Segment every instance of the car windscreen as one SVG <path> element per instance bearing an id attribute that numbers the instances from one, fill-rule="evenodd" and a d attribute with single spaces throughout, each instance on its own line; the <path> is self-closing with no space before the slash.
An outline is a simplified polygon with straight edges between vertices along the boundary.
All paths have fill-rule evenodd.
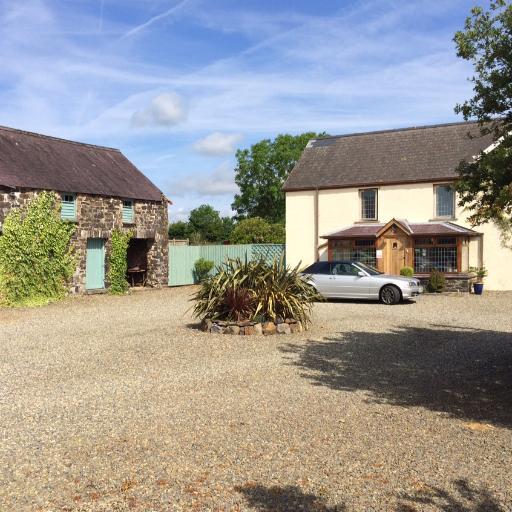
<path id="1" fill-rule="evenodd" d="M 303 273 L 308 274 L 329 274 L 330 272 L 330 266 L 329 262 L 317 262 L 307 267 L 303 272 Z"/>
<path id="2" fill-rule="evenodd" d="M 383 273 L 379 271 L 373 267 L 359 262 L 357 262 L 356 265 L 360 268 L 368 273 L 368 274 L 373 275 L 379 275 Z"/>

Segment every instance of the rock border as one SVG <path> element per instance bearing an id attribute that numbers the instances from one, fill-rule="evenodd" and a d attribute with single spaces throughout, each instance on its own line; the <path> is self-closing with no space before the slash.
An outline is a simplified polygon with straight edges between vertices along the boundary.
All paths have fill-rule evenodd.
<path id="1" fill-rule="evenodd" d="M 201 322 L 201 329 L 205 332 L 217 334 L 244 335 L 262 335 L 289 334 L 302 333 L 304 328 L 301 322 L 297 320 L 288 318 L 283 320 L 279 318 L 276 322 L 270 321 L 263 322 L 247 321 L 240 322 L 205 319 Z"/>

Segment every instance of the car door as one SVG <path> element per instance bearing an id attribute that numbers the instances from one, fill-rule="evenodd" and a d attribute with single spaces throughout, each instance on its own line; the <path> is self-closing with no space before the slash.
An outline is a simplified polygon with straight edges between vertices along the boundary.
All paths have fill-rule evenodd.
<path id="1" fill-rule="evenodd" d="M 304 271 L 311 276 L 311 280 L 318 292 L 325 297 L 330 297 L 330 283 L 331 285 L 330 262 L 316 262 Z"/>
<path id="2" fill-rule="evenodd" d="M 362 271 L 350 262 L 341 262 L 339 263 L 333 263 L 331 269 L 331 283 L 330 287 L 331 292 L 331 296 L 341 298 L 353 298 L 366 299 L 369 297 L 370 277 L 366 275 L 362 276 L 358 274 Z"/>

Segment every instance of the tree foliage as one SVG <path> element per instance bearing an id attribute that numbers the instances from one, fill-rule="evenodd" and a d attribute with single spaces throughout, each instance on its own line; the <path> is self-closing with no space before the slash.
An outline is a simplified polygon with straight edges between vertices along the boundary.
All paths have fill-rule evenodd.
<path id="1" fill-rule="evenodd" d="M 74 231 L 74 224 L 61 219 L 56 195 L 51 192 L 43 192 L 36 196 L 24 209 L 13 208 L 6 217 L 3 226 L 3 232 L 0 238 L 0 292 L 2 301 L 9 305 L 38 305 L 62 298 L 66 293 L 66 286 L 75 268 L 75 261 L 70 243 L 71 237 Z"/>
<path id="2" fill-rule="evenodd" d="M 131 232 L 124 232 L 116 229 L 112 232 L 111 243 L 111 248 L 108 260 L 108 271 L 107 276 L 109 283 L 109 293 L 116 295 L 124 294 L 128 291 L 129 285 L 126 278 L 127 270 L 127 253 L 129 242 L 133 235 Z"/>
<path id="3" fill-rule="evenodd" d="M 184 240 L 189 238 L 191 233 L 191 228 L 189 222 L 180 221 L 169 224 L 168 231 L 168 235 L 170 239 Z"/>
<path id="4" fill-rule="evenodd" d="M 193 243 L 197 243 L 212 242 L 221 243 L 229 239 L 234 225 L 233 219 L 229 217 L 221 217 L 218 211 L 214 209 L 211 205 L 204 204 L 190 211 L 188 222 L 180 221 L 169 224 L 168 231 L 169 238 L 173 239 L 188 239 Z"/>
<path id="5" fill-rule="evenodd" d="M 236 154 L 237 164 L 235 171 L 235 181 L 241 192 L 235 196 L 232 208 L 236 211 L 239 218 L 260 217 L 272 223 L 285 221 L 285 198 L 282 187 L 289 174 L 298 160 L 309 140 L 326 134 L 319 135 L 313 132 L 309 132 L 297 136 L 289 135 L 278 135 L 274 140 L 266 139 L 252 145 L 250 149 L 238 150 Z"/>
<path id="6" fill-rule="evenodd" d="M 474 162 L 462 162 L 459 167 L 460 178 L 457 184 L 457 190 L 460 195 L 460 205 L 468 208 L 471 212 L 470 221 L 476 225 L 491 221 L 496 222 L 503 232 L 510 230 L 512 213 L 512 122 L 512 5 L 504 0 L 497 0 L 490 3 L 490 9 L 486 11 L 480 7 L 474 7 L 466 21 L 464 30 L 456 32 L 454 39 L 457 47 L 457 55 L 473 64 L 475 75 L 471 78 L 474 94 L 472 98 L 455 107 L 455 111 L 462 114 L 465 120 L 476 118 L 479 122 L 482 134 L 490 133 L 499 146 L 491 152 L 482 152 Z"/>
<path id="7" fill-rule="evenodd" d="M 255 217 L 241 220 L 236 224 L 231 234 L 230 242 L 237 244 L 268 243 L 284 243 L 285 240 L 284 225 L 280 223 L 276 223 L 272 224 L 259 217 Z"/>

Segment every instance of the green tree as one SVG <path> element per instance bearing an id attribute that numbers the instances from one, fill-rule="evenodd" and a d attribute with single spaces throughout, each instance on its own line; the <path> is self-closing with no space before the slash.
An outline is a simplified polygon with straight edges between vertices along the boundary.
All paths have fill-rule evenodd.
<path id="1" fill-rule="evenodd" d="M 193 233 L 197 233 L 202 241 L 213 242 L 222 241 L 224 228 L 223 223 L 218 211 L 215 210 L 212 206 L 204 204 L 194 209 L 190 212 L 189 221 L 190 226 Z"/>
<path id="2" fill-rule="evenodd" d="M 284 222 L 285 214 L 285 198 L 282 187 L 286 179 L 301 155 L 306 145 L 310 139 L 325 135 L 309 132 L 297 136 L 289 135 L 278 135 L 274 140 L 266 139 L 252 145 L 250 149 L 238 150 L 236 154 L 237 164 L 235 171 L 235 181 L 241 192 L 235 195 L 232 207 L 237 213 L 238 218 L 260 217 L 270 222 Z"/>
<path id="3" fill-rule="evenodd" d="M 229 241 L 231 237 L 231 234 L 234 228 L 235 223 L 233 218 L 226 216 L 221 218 L 223 227 L 222 236 L 222 240 L 220 241 Z"/>
<path id="4" fill-rule="evenodd" d="M 11 210 L 4 220 L 2 236 L 0 238 L 0 293 L 3 301 L 10 305 L 34 305 L 43 304 L 63 297 L 66 293 L 66 286 L 74 271 L 75 261 L 70 243 L 71 237 L 74 231 L 74 224 L 60 219 L 60 208 L 55 194 L 51 192 L 42 192 L 24 208 Z"/>
<path id="5" fill-rule="evenodd" d="M 455 111 L 462 114 L 465 120 L 478 119 L 482 134 L 492 134 L 493 140 L 500 145 L 488 153 L 482 152 L 474 162 L 462 162 L 459 166 L 459 179 L 456 187 L 460 195 L 460 205 L 466 207 L 471 212 L 470 221 L 476 225 L 492 221 L 502 228 L 502 233 L 512 233 L 512 138 L 510 134 L 512 127 L 512 5 L 504 0 L 497 0 L 490 3 L 490 9 L 486 11 L 480 7 L 474 7 L 471 11 L 471 16 L 466 19 L 464 30 L 458 31 L 454 37 L 458 56 L 472 63 L 474 68 L 474 75 L 471 79 L 474 93 L 472 98 L 455 107 Z"/>
<path id="6" fill-rule="evenodd" d="M 266 243 L 284 243 L 284 225 L 279 223 L 272 224 L 259 217 L 255 217 L 241 220 L 237 223 L 231 235 L 231 242 L 237 244 Z"/>
<path id="7" fill-rule="evenodd" d="M 168 231 L 168 235 L 170 239 L 176 239 L 183 240 L 189 238 L 192 230 L 189 222 L 177 221 L 169 224 Z"/>

